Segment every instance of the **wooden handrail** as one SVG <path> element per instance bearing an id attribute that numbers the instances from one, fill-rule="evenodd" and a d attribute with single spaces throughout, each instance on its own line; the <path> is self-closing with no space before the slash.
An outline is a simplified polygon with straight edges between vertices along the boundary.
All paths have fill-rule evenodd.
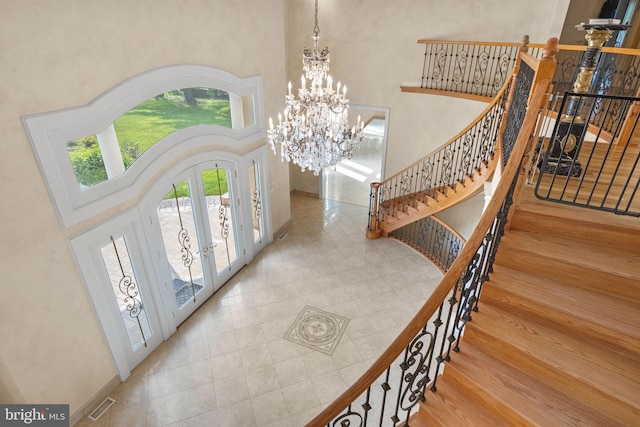
<path id="1" fill-rule="evenodd" d="M 460 41 L 450 40 L 452 41 L 444 40 L 437 40 L 423 39 L 419 39 L 418 42 L 420 44 L 465 44 L 470 45 L 493 46 L 518 47 L 522 45 L 522 43 L 504 42 L 478 41 Z"/>
<path id="2" fill-rule="evenodd" d="M 438 309 L 459 280 L 485 237 L 486 232 L 492 224 L 503 203 L 513 180 L 521 168 L 522 159 L 538 118 L 538 111 L 535 107 L 527 112 L 510 159 L 504 171 L 503 176 L 490 202 L 464 247 L 438 286 L 416 315 L 403 330 L 387 349 L 359 379 L 306 425 L 306 427 L 320 427 L 328 424 L 361 395 L 376 379 L 380 377 L 404 350 Z M 530 98 L 530 106 L 542 105 L 550 80 L 544 79 L 536 86 Z"/>
<path id="3" fill-rule="evenodd" d="M 524 43 L 504 42 L 478 41 L 439 40 L 419 39 L 416 43 L 423 44 L 450 44 L 471 45 L 486 46 L 509 47 L 522 47 Z M 604 53 L 612 53 L 624 55 L 640 56 L 640 49 L 624 48 L 612 47 L 604 46 L 601 51 Z M 588 46 L 584 45 L 574 45 L 560 44 L 559 47 L 560 51 L 585 51 Z M 537 43 L 529 43 L 525 45 L 529 48 L 537 48 L 541 49 L 545 47 L 545 44 Z"/>

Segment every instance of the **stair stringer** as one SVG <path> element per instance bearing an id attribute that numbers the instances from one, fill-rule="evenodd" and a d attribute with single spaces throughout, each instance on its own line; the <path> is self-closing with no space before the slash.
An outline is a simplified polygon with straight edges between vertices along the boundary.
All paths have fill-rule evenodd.
<path id="1" fill-rule="evenodd" d="M 456 183 L 456 188 L 447 187 L 441 191 L 436 189 L 437 195 L 435 198 L 424 195 L 416 196 L 416 194 L 403 197 L 404 200 L 409 199 L 415 202 L 414 207 L 402 201 L 399 207 L 394 208 L 396 215 L 384 214 L 384 220 L 379 220 L 378 224 L 378 228 L 381 232 L 382 236 L 387 237 L 393 231 L 414 222 L 427 217 L 454 206 L 474 196 L 484 188 L 484 183 L 487 182 L 492 178 L 498 164 L 500 156 L 495 154 L 489 157 L 489 160 L 478 170 L 474 171 L 473 176 L 467 176 L 464 183 Z M 397 200 L 393 200 L 381 203 L 381 206 L 393 204 Z M 427 204 L 416 200 L 417 198 L 427 198 Z"/>

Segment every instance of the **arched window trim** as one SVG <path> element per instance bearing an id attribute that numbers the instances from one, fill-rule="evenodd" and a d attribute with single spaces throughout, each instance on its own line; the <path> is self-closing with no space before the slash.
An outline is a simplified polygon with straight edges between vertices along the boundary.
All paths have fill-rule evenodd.
<path id="1" fill-rule="evenodd" d="M 210 149 L 241 153 L 265 138 L 264 118 L 261 76 L 241 78 L 230 73 L 213 67 L 198 65 L 174 65 L 153 70 L 134 76 L 104 93 L 86 106 L 35 115 L 23 118 L 24 125 L 32 145 L 63 228 L 69 228 L 113 206 L 139 196 L 140 192 L 157 173 L 187 153 Z M 80 190 L 65 145 L 67 141 L 102 132 L 119 117 L 142 102 L 159 94 L 188 87 L 207 87 L 216 88 L 238 96 L 251 96 L 255 120 L 253 124 L 242 129 L 234 130 L 216 125 L 201 125 L 183 129 L 164 138 L 144 152 L 124 174 L 88 189 Z"/>

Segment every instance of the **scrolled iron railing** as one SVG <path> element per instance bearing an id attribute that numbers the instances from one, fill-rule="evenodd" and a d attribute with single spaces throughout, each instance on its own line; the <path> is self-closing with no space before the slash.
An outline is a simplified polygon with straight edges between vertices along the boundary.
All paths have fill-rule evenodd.
<path id="1" fill-rule="evenodd" d="M 539 148 L 536 163 L 531 169 L 533 174 L 538 173 L 535 190 L 536 198 L 624 215 L 640 217 L 640 199 L 637 195 L 640 187 L 640 144 L 633 138 L 639 124 L 639 115 L 636 106 L 640 105 L 639 97 L 571 93 L 566 93 L 559 109 L 560 120 L 554 120 L 553 130 L 549 137 L 542 135 L 538 141 Z M 615 144 L 608 143 L 603 136 L 607 129 L 620 136 Z M 571 102 L 579 107 L 573 115 L 569 110 Z M 629 128 L 623 132 L 624 125 Z"/>
<path id="2" fill-rule="evenodd" d="M 492 99 L 497 95 L 505 81 L 510 77 L 511 71 L 514 67 L 520 52 L 527 53 L 536 58 L 540 59 L 543 55 L 544 44 L 529 44 L 529 38 L 526 34 L 520 43 L 501 42 L 449 41 L 421 39 L 417 43 L 425 45 L 425 50 L 420 85 L 420 89 L 461 93 L 481 98 Z M 410 86 L 402 88 L 410 91 Z"/>
<path id="3" fill-rule="evenodd" d="M 426 46 L 419 89 L 427 91 L 464 94 L 474 99 L 492 100 L 507 79 L 516 62 L 519 52 L 523 51 L 538 59 L 543 57 L 543 44 L 529 43 L 527 35 L 521 43 L 421 40 L 417 42 Z M 602 47 L 592 83 L 590 93 L 606 95 L 629 96 L 640 96 L 640 50 L 609 47 Z M 565 92 L 571 91 L 587 46 L 569 45 L 559 45 L 560 52 L 556 56 L 557 64 L 556 71 L 552 81 L 554 96 L 561 98 Z M 417 91 L 415 88 L 404 86 L 403 91 Z M 613 128 L 604 127 L 609 134 L 613 134 Z M 609 139 L 616 138 L 614 133 Z"/>
<path id="4" fill-rule="evenodd" d="M 510 43 L 471 42 L 419 40 L 418 43 L 425 43 L 425 50 L 420 88 L 455 92 L 476 95 L 494 99 L 508 78 L 515 65 L 519 52 L 527 50 L 528 37 L 524 37 L 522 44 Z"/>
<path id="5" fill-rule="evenodd" d="M 434 216 L 428 216 L 391 232 L 388 236 L 398 240 L 419 251 L 444 273 L 448 270 L 459 254 L 465 243 L 465 239 L 448 225 Z"/>
<path id="6" fill-rule="evenodd" d="M 522 61 L 519 66 L 518 75 L 513 91 L 511 104 L 509 106 L 508 113 L 502 137 L 502 155 L 503 165 L 506 165 L 510 158 L 512 152 L 524 118 L 527 112 L 528 97 L 531 90 L 535 75 L 535 71 L 526 61 Z"/>
<path id="7" fill-rule="evenodd" d="M 418 313 L 388 348 L 361 377 L 339 397 L 305 426 L 310 427 L 328 426 L 333 427 L 361 427 L 370 425 L 383 426 L 408 426 L 419 405 L 426 397 L 426 390 L 436 391 L 437 377 L 443 365 L 459 347 L 462 330 L 476 309 L 481 292 L 482 285 L 488 278 L 496 251 L 507 219 L 513 193 L 526 149 L 538 118 L 537 108 L 531 108 L 526 115 L 511 156 L 492 198 L 472 234 L 436 289 Z M 529 105 L 542 105 L 549 80 L 541 80 L 533 89 Z"/>

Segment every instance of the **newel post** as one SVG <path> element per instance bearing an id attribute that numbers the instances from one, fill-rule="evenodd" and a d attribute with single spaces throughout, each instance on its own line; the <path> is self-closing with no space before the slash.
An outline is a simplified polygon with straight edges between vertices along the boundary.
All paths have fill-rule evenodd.
<path id="1" fill-rule="evenodd" d="M 542 51 L 543 53 L 543 57 L 540 61 L 534 77 L 534 81 L 532 85 L 531 94 L 535 86 L 543 80 L 548 80 L 547 84 L 548 86 L 553 79 L 557 62 L 555 56 L 559 50 L 559 43 L 558 38 L 554 37 L 549 39 L 548 39 Z"/>
<path id="2" fill-rule="evenodd" d="M 370 184 L 371 188 L 371 198 L 369 216 L 369 223 L 366 230 L 366 237 L 370 239 L 378 239 L 381 235 L 381 231 L 378 227 L 378 206 L 379 188 L 381 184 L 380 182 L 373 182 Z"/>

